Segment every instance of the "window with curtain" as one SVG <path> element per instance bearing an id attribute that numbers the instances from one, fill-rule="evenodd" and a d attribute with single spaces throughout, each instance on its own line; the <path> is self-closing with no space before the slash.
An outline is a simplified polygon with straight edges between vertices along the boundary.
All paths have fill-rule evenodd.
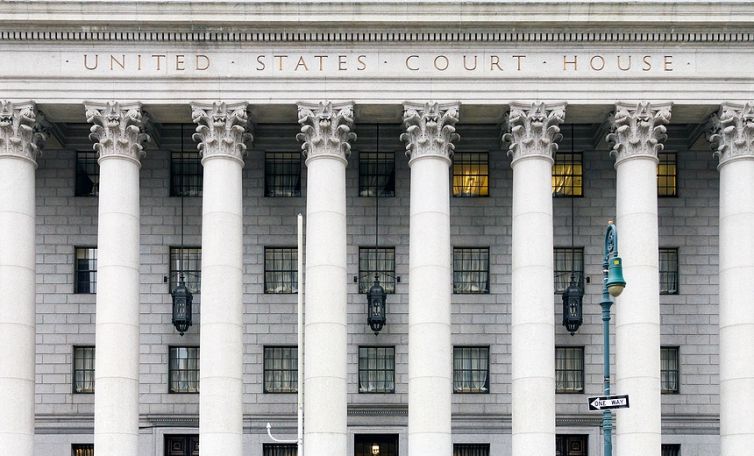
<path id="1" fill-rule="evenodd" d="M 265 263 L 264 289 L 266 294 L 290 294 L 298 292 L 297 255 L 297 247 L 265 247 Z"/>
<path id="2" fill-rule="evenodd" d="M 265 443 L 263 446 L 263 456 L 297 456 L 297 446 L 296 444 Z"/>
<path id="3" fill-rule="evenodd" d="M 679 392 L 679 347 L 661 347 L 661 392 L 664 394 L 674 394 Z"/>
<path id="4" fill-rule="evenodd" d="M 200 293 L 201 275 L 201 247 L 170 247 L 170 290 L 174 290 L 178 283 L 180 275 L 184 275 L 185 284 L 191 293 L 195 294 Z"/>
<path id="5" fill-rule="evenodd" d="M 584 347 L 556 347 L 555 352 L 556 393 L 584 393 Z"/>
<path id="6" fill-rule="evenodd" d="M 192 147 L 192 150 L 184 151 L 171 151 L 170 174 L 170 196 L 177 197 L 183 196 L 192 197 L 202 196 L 203 180 L 203 171 L 199 151 Z"/>
<path id="7" fill-rule="evenodd" d="M 372 285 L 374 279 L 376 273 L 381 284 L 387 294 L 395 293 L 395 249 L 392 247 L 382 247 L 378 248 L 366 247 L 359 247 L 359 293 L 367 293 Z"/>
<path id="8" fill-rule="evenodd" d="M 555 156 L 555 161 L 552 170 L 552 192 L 554 197 L 579 197 L 583 196 L 583 175 L 582 152 L 562 152 L 558 151 Z"/>
<path id="9" fill-rule="evenodd" d="M 660 294 L 665 295 L 679 294 L 679 276 L 678 253 L 678 248 L 660 248 L 659 253 Z"/>
<path id="10" fill-rule="evenodd" d="M 71 452 L 72 456 L 94 456 L 94 444 L 72 444 L 72 450 Z"/>
<path id="11" fill-rule="evenodd" d="M 558 247 L 554 249 L 554 288 L 555 294 L 562 294 L 570 284 L 571 271 L 575 272 L 576 283 L 583 287 L 584 267 L 584 249 L 580 247 L 579 248 L 565 247 Z"/>
<path id="12" fill-rule="evenodd" d="M 454 155 L 453 160 L 453 186 L 452 193 L 454 197 L 484 197 L 489 196 L 489 177 L 488 152 L 459 152 Z"/>
<path id="13" fill-rule="evenodd" d="M 293 393 L 297 392 L 298 365 L 298 351 L 296 346 L 266 346 L 264 349 L 264 393 Z"/>
<path id="14" fill-rule="evenodd" d="M 456 294 L 480 294 L 489 293 L 489 248 L 453 248 L 453 292 Z"/>
<path id="15" fill-rule="evenodd" d="M 97 196 L 99 184 L 99 166 L 97 160 L 97 152 L 89 150 L 90 151 L 76 151 L 76 158 L 75 189 L 75 196 Z"/>
<path id="16" fill-rule="evenodd" d="M 455 346 L 453 350 L 453 388 L 455 393 L 489 393 L 489 347 L 469 346 Z"/>
<path id="17" fill-rule="evenodd" d="M 199 393 L 199 373 L 200 351 L 199 347 L 177 346 L 169 348 L 169 393 Z"/>
<path id="18" fill-rule="evenodd" d="M 395 197 L 395 152 L 373 152 L 361 151 L 359 154 L 359 196 L 364 197 Z"/>
<path id="19" fill-rule="evenodd" d="M 366 346 L 361 346 L 359 349 L 359 393 L 395 393 L 395 347 Z"/>
<path id="20" fill-rule="evenodd" d="M 301 196 L 301 154 L 298 152 L 267 152 L 265 155 L 265 197 L 297 197 Z"/>
<path id="21" fill-rule="evenodd" d="M 461 444 L 453 444 L 453 456 L 489 456 L 490 452 L 490 444 L 466 443 Z"/>
<path id="22" fill-rule="evenodd" d="M 95 389 L 95 346 L 75 346 L 73 349 L 73 393 L 94 393 Z"/>
<path id="23" fill-rule="evenodd" d="M 673 197 L 677 196 L 677 154 L 674 152 L 658 152 L 657 183 L 658 197 Z"/>
<path id="24" fill-rule="evenodd" d="M 74 280 L 74 293 L 85 294 L 92 294 L 96 293 L 97 275 L 97 247 L 75 247 Z"/>
<path id="25" fill-rule="evenodd" d="M 661 444 L 661 456 L 680 456 L 680 452 L 681 444 Z"/>

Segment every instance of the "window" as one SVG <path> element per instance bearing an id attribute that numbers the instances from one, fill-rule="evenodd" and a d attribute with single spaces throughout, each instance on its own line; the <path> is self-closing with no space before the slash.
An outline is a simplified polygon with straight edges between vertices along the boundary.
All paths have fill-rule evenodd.
<path id="1" fill-rule="evenodd" d="M 395 390 L 395 351 L 394 347 L 365 347 L 359 347 L 359 393 L 393 393 Z"/>
<path id="2" fill-rule="evenodd" d="M 165 447 L 164 456 L 199 456 L 199 435 L 195 434 L 180 434 L 176 435 L 164 435 Z"/>
<path id="3" fill-rule="evenodd" d="M 677 196 L 677 154 L 673 152 L 659 152 L 658 157 L 659 161 L 657 169 L 657 184 L 658 196 L 663 197 L 673 197 Z"/>
<path id="4" fill-rule="evenodd" d="M 556 456 L 587 456 L 588 452 L 588 435 L 556 434 Z"/>
<path id="5" fill-rule="evenodd" d="M 584 393 L 584 347 L 556 347 L 555 352 L 556 393 Z"/>
<path id="6" fill-rule="evenodd" d="M 178 346 L 169 348 L 169 393 L 199 393 L 199 365 L 200 351 L 199 347 Z"/>
<path id="7" fill-rule="evenodd" d="M 453 350 L 453 388 L 455 393 L 489 393 L 489 347 L 470 347 L 456 346 Z"/>
<path id="8" fill-rule="evenodd" d="M 583 287 L 584 263 L 584 253 L 583 248 L 572 248 L 568 247 L 562 248 L 559 247 L 554 249 L 554 288 L 555 294 L 562 294 L 570 284 L 570 279 L 572 272 L 575 272 L 575 281 Z"/>
<path id="9" fill-rule="evenodd" d="M 75 247 L 74 278 L 74 293 L 85 294 L 92 294 L 96 293 L 97 251 L 97 247 Z"/>
<path id="10" fill-rule="evenodd" d="M 72 444 L 72 450 L 71 452 L 72 456 L 94 456 L 94 444 Z"/>
<path id="11" fill-rule="evenodd" d="M 470 294 L 489 293 L 489 248 L 453 248 L 453 292 L 456 294 Z"/>
<path id="12" fill-rule="evenodd" d="M 489 174 L 488 163 L 488 152 L 478 152 L 476 153 L 455 153 L 453 160 L 453 197 L 484 197 L 489 196 L 489 191 L 488 178 Z"/>
<path id="13" fill-rule="evenodd" d="M 377 451 L 378 456 L 399 456 L 399 438 L 398 434 L 354 434 L 354 456 L 374 456 L 373 449 Z"/>
<path id="14" fill-rule="evenodd" d="M 171 151 L 171 177 L 170 196 L 179 197 L 181 196 L 194 197 L 202 196 L 203 178 L 203 171 L 198 150 L 192 150 L 188 151 Z"/>
<path id="15" fill-rule="evenodd" d="M 297 248 L 265 248 L 265 293 L 270 294 L 286 294 L 297 293 L 298 282 L 297 267 Z"/>
<path id="16" fill-rule="evenodd" d="M 94 151 L 76 151 L 75 196 L 97 196 L 99 184 L 99 166 L 97 160 L 97 153 Z"/>
<path id="17" fill-rule="evenodd" d="M 661 392 L 664 394 L 673 394 L 679 392 L 679 347 L 661 347 Z"/>
<path id="18" fill-rule="evenodd" d="M 681 444 L 661 444 L 661 456 L 680 456 L 680 450 Z"/>
<path id="19" fill-rule="evenodd" d="M 301 196 L 301 156 L 299 152 L 267 152 L 265 155 L 265 197 L 297 197 Z"/>
<path id="20" fill-rule="evenodd" d="M 200 293 L 201 273 L 201 248 L 197 247 L 170 247 L 170 291 L 174 290 L 179 281 L 180 274 L 183 273 L 186 286 L 192 294 Z"/>
<path id="21" fill-rule="evenodd" d="M 489 456 L 490 446 L 489 444 L 453 444 L 453 456 Z"/>
<path id="22" fill-rule="evenodd" d="M 73 349 L 73 393 L 94 393 L 95 381 L 95 346 L 75 346 Z"/>
<path id="23" fill-rule="evenodd" d="M 359 293 L 367 293 L 372 285 L 376 274 L 378 275 L 380 283 L 384 288 L 386 293 L 395 293 L 395 249 L 391 247 L 389 248 L 367 248 L 363 247 L 359 249 Z"/>
<path id="24" fill-rule="evenodd" d="M 263 446 L 263 456 L 297 456 L 297 444 L 269 444 L 265 443 Z"/>
<path id="25" fill-rule="evenodd" d="M 364 197 L 395 197 L 395 152 L 369 152 L 361 151 L 359 154 L 359 196 Z"/>
<path id="26" fill-rule="evenodd" d="M 583 176 L 582 153 L 578 152 L 562 152 L 558 151 L 555 156 L 555 161 L 552 170 L 552 192 L 554 197 L 579 197 L 583 196 Z"/>
<path id="27" fill-rule="evenodd" d="M 679 293 L 678 248 L 660 248 L 659 253 L 660 290 L 660 295 L 670 295 Z"/>
<path id="28" fill-rule="evenodd" d="M 293 393 L 297 392 L 298 360 L 297 347 L 293 346 L 269 346 L 264 348 L 264 393 Z"/>

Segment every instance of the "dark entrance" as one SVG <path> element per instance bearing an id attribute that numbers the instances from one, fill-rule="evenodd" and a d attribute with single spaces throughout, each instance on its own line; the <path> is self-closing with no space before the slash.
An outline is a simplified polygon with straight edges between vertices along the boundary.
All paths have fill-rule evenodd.
<path id="1" fill-rule="evenodd" d="M 398 434 L 356 434 L 354 444 L 355 456 L 398 456 L 399 446 Z"/>
<path id="2" fill-rule="evenodd" d="M 164 456 L 199 456 L 199 436 L 196 434 L 186 434 L 182 435 L 165 435 L 165 449 Z"/>
<path id="3" fill-rule="evenodd" d="M 559 434 L 556 437 L 556 456 L 588 456 L 588 435 L 581 435 Z"/>

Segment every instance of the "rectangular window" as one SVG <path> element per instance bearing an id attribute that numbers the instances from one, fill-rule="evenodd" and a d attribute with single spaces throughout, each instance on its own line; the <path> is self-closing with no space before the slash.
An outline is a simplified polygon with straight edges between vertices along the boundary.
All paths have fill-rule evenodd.
<path id="1" fill-rule="evenodd" d="M 95 346 L 75 346 L 73 349 L 73 393 L 94 393 L 95 381 Z"/>
<path id="2" fill-rule="evenodd" d="M 489 347 L 459 346 L 455 346 L 453 350 L 453 389 L 455 393 L 489 393 Z"/>
<path id="3" fill-rule="evenodd" d="M 169 348 L 169 393 L 199 393 L 200 347 L 176 346 Z"/>
<path id="4" fill-rule="evenodd" d="M 453 444 L 453 456 L 489 456 L 490 452 L 490 444 Z"/>
<path id="5" fill-rule="evenodd" d="M 76 155 L 75 196 L 97 196 L 99 184 L 99 166 L 97 160 L 97 152 L 93 151 L 77 151 Z"/>
<path id="6" fill-rule="evenodd" d="M 582 153 L 578 152 L 559 152 L 556 153 L 555 160 L 552 170 L 552 192 L 554 197 L 579 197 L 583 196 L 583 174 Z"/>
<path id="7" fill-rule="evenodd" d="M 661 456 L 680 456 L 680 452 L 681 444 L 661 444 Z"/>
<path id="8" fill-rule="evenodd" d="M 301 196 L 301 154 L 298 152 L 267 152 L 265 155 L 265 197 L 297 197 Z"/>
<path id="9" fill-rule="evenodd" d="M 556 434 L 556 456 L 587 456 L 588 452 L 588 435 L 558 434 Z"/>
<path id="10" fill-rule="evenodd" d="M 659 161 L 657 169 L 657 188 L 659 197 L 673 197 L 677 196 L 677 154 L 674 152 L 659 152 L 658 157 Z"/>
<path id="11" fill-rule="evenodd" d="M 572 272 L 575 272 L 575 277 L 576 283 L 583 287 L 584 263 L 584 252 L 583 248 L 572 248 L 568 247 L 564 248 L 559 247 L 554 249 L 554 288 L 555 294 L 562 294 L 570 284 L 570 279 Z"/>
<path id="12" fill-rule="evenodd" d="M 298 289 L 297 258 L 297 248 L 269 248 L 265 247 L 265 294 L 288 294 L 297 293 Z"/>
<path id="13" fill-rule="evenodd" d="M 264 443 L 263 446 L 263 456 L 297 456 L 297 444 L 272 444 Z"/>
<path id="14" fill-rule="evenodd" d="M 380 284 L 382 285 L 386 293 L 395 293 L 395 249 L 391 247 L 379 248 L 375 248 L 359 247 L 359 293 L 367 293 L 374 282 L 375 274 L 379 277 Z"/>
<path id="15" fill-rule="evenodd" d="M 584 393 L 584 347 L 556 347 L 555 352 L 556 393 Z"/>
<path id="16" fill-rule="evenodd" d="M 202 196 L 203 178 L 203 171 L 200 156 L 197 149 L 185 151 L 171 151 L 170 176 L 170 196 L 177 197 L 183 196 L 192 197 Z"/>
<path id="17" fill-rule="evenodd" d="M 661 392 L 664 394 L 674 394 L 679 392 L 679 347 L 661 347 Z"/>
<path id="18" fill-rule="evenodd" d="M 297 393 L 298 359 L 297 346 L 266 346 L 264 350 L 264 393 Z"/>
<path id="19" fill-rule="evenodd" d="M 92 294 L 96 293 L 97 251 L 97 247 L 75 247 L 74 284 L 74 293 L 88 294 Z"/>
<path id="20" fill-rule="evenodd" d="M 359 393 L 394 393 L 395 389 L 395 351 L 394 347 L 369 347 L 361 346 L 359 349 Z"/>
<path id="21" fill-rule="evenodd" d="M 488 152 L 478 152 L 472 153 L 467 152 L 463 153 L 455 153 L 453 160 L 453 197 L 484 197 L 489 196 L 489 185 L 488 181 L 489 175 L 488 156 Z"/>
<path id="22" fill-rule="evenodd" d="M 170 247 L 170 290 L 174 290 L 178 283 L 180 275 L 183 274 L 186 286 L 192 294 L 200 293 L 201 273 L 201 248 L 197 247 Z"/>
<path id="23" fill-rule="evenodd" d="M 395 152 L 369 152 L 361 151 L 359 154 L 359 196 L 364 197 L 395 197 Z"/>
<path id="24" fill-rule="evenodd" d="M 72 450 L 71 452 L 72 456 L 94 456 L 94 444 L 72 444 Z"/>
<path id="25" fill-rule="evenodd" d="M 489 293 L 489 248 L 453 248 L 453 290 L 455 294 L 478 294 Z"/>
<path id="26" fill-rule="evenodd" d="M 659 253 L 660 292 L 661 295 L 671 295 L 679 293 L 679 276 L 678 253 L 678 248 L 660 248 Z"/>

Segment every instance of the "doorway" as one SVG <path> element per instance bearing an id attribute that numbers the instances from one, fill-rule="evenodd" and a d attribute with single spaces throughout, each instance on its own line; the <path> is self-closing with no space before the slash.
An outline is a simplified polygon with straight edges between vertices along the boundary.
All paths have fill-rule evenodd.
<path id="1" fill-rule="evenodd" d="M 354 437 L 354 456 L 399 456 L 399 438 L 398 434 L 356 434 Z"/>
<path id="2" fill-rule="evenodd" d="M 199 456 L 199 436 L 196 434 L 184 434 L 180 435 L 165 435 L 165 447 L 164 456 Z"/>
<path id="3" fill-rule="evenodd" d="M 557 434 L 556 437 L 556 456 L 588 456 L 588 435 Z"/>

